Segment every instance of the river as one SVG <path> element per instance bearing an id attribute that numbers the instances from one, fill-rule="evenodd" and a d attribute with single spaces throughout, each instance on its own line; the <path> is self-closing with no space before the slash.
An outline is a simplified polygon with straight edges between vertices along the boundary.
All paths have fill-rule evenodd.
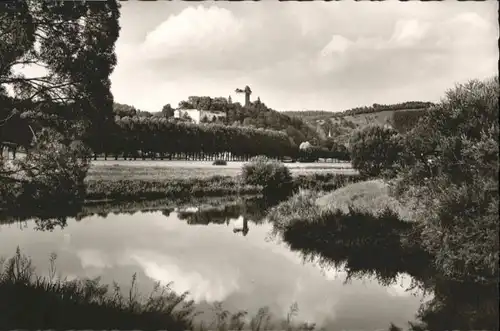
<path id="1" fill-rule="evenodd" d="M 51 231 L 40 231 L 33 220 L 0 225 L 0 251 L 5 258 L 13 255 L 18 245 L 23 254 L 30 256 L 38 274 L 48 275 L 50 253 L 57 253 L 56 267 L 62 277 L 102 277 L 102 282 L 110 284 L 114 281 L 126 288 L 130 283 L 132 275 L 136 272 L 140 293 L 148 294 L 157 280 L 164 284 L 173 282 L 172 288 L 178 292 L 190 291 L 189 297 L 195 300 L 197 309 L 206 311 L 211 303 L 220 301 L 228 311 L 246 310 L 253 315 L 260 307 L 268 306 L 273 314 L 280 317 L 285 316 L 291 304 L 297 302 L 299 309 L 297 320 L 313 322 L 328 329 L 370 330 L 387 328 L 391 322 L 402 325 L 414 319 L 423 296 L 419 293 L 405 291 L 410 281 L 409 276 L 401 276 L 398 283 L 386 287 L 369 278 L 355 279 L 345 284 L 346 274 L 344 270 L 325 269 L 312 262 L 305 262 L 300 252 L 290 250 L 287 244 L 270 235 L 272 226 L 264 220 L 258 219 L 251 220 L 234 212 L 205 212 L 194 206 L 180 208 L 134 213 L 110 213 L 106 216 L 92 215 L 79 220 L 69 219 L 64 227 L 57 227 Z M 247 220 L 247 231 L 244 230 L 243 219 Z M 207 313 L 198 318 L 210 318 Z"/>

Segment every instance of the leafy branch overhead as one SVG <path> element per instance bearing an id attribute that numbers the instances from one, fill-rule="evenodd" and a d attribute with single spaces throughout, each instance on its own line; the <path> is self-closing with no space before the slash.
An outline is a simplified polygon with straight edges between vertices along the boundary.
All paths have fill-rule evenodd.
<path id="1" fill-rule="evenodd" d="M 46 185 L 53 188 L 47 194 L 54 195 L 64 180 L 72 179 L 64 186 L 70 190 L 81 190 L 87 169 L 86 159 L 88 155 L 87 149 L 81 142 L 95 146 L 104 146 L 109 140 L 106 135 L 113 123 L 113 97 L 111 93 L 109 77 L 116 64 L 114 46 L 119 34 L 119 2 L 112 0 L 95 2 L 73 1 L 24 1 L 1 2 L 0 10 L 0 145 L 12 144 L 23 147 L 28 154 L 26 158 L 10 165 L 7 172 L 5 162 L 1 161 L 2 184 L 14 180 L 13 173 L 26 185 Z M 10 195 L 11 191 L 1 189 L 2 202 L 16 204 L 17 195 Z M 53 162 L 45 156 L 60 155 Z M 21 191 L 29 195 L 30 190 L 20 187 Z"/>

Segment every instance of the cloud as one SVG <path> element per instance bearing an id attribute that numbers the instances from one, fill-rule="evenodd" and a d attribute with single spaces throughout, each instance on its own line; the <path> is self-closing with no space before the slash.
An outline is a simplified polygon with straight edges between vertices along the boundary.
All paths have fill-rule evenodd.
<path id="1" fill-rule="evenodd" d="M 83 268 L 87 268 L 91 267 L 101 269 L 111 266 L 111 263 L 107 262 L 102 252 L 96 249 L 84 249 L 76 252 L 76 254 L 80 260 L 81 264 Z"/>
<path id="2" fill-rule="evenodd" d="M 396 22 L 394 33 L 389 42 L 397 45 L 404 46 L 414 46 L 421 42 L 428 32 L 431 24 L 427 22 L 421 22 L 416 19 L 412 19 L 408 20 L 401 20 Z"/>
<path id="3" fill-rule="evenodd" d="M 151 7 L 141 40 L 137 31 L 132 36 L 130 25 L 138 29 L 142 24 L 132 10 L 124 11 L 122 22 L 125 32 L 117 43 L 118 65 L 112 79 L 114 94 L 118 101 L 132 104 L 143 109 L 157 111 L 166 103 L 176 104 L 190 95 L 228 96 L 236 87 L 250 85 L 254 91 L 268 105 L 279 110 L 304 108 L 334 110 L 369 104 L 406 101 L 410 99 L 437 101 L 455 82 L 492 75 L 496 72 L 498 54 L 496 16 L 490 13 L 494 6 L 490 3 L 363 3 L 336 2 L 326 3 L 283 3 L 265 2 L 258 5 L 249 3 L 181 4 L 167 3 Z M 133 5 L 145 12 L 150 7 Z"/>
<path id="4" fill-rule="evenodd" d="M 130 254 L 130 259 L 143 269 L 145 274 L 156 281 L 160 281 L 163 286 L 173 281 L 172 288 L 176 293 L 183 293 L 189 290 L 189 296 L 196 302 L 200 302 L 204 300 L 211 302 L 224 300 L 229 294 L 240 290 L 238 273 L 234 273 L 235 269 L 222 271 L 211 268 L 202 267 L 203 270 L 194 266 L 186 270 L 182 263 L 175 258 L 151 252 L 141 251 Z"/>
<path id="5" fill-rule="evenodd" d="M 224 52 L 235 52 L 242 42 L 240 38 L 243 28 L 241 21 L 227 9 L 214 6 L 207 8 L 199 6 L 187 8 L 177 15 L 172 15 L 153 30 L 146 35 L 146 39 L 142 45 L 142 50 L 149 59 L 162 59 L 166 61 L 189 63 L 195 66 L 199 60 L 213 65 L 219 62 Z"/>

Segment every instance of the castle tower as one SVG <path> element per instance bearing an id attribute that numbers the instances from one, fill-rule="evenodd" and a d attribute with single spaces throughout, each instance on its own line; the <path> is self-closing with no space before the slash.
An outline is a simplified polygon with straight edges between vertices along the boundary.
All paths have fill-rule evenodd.
<path id="1" fill-rule="evenodd" d="M 252 92 L 249 86 L 246 86 L 245 89 L 242 89 L 238 88 L 234 91 L 237 93 L 244 93 L 245 95 L 245 102 L 244 106 L 247 107 L 250 105 L 250 96 L 252 93 Z"/>

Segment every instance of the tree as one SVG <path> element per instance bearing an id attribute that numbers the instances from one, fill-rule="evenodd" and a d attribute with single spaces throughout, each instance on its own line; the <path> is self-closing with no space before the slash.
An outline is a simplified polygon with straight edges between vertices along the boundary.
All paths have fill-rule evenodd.
<path id="1" fill-rule="evenodd" d="M 471 81 L 466 84 L 462 84 L 447 92 L 445 99 L 426 113 L 404 139 L 404 162 L 394 192 L 399 199 L 412 208 L 418 231 L 423 247 L 435 257 L 435 263 L 439 270 L 449 279 L 493 284 L 497 284 L 499 256 L 498 227 L 499 218 L 498 211 L 498 175 L 499 95 L 500 87 L 498 77 L 485 81 Z"/>
<path id="2" fill-rule="evenodd" d="M 4 130 L 18 120 L 23 132 L 30 132 L 33 143 L 25 146 L 32 155 L 27 157 L 26 163 L 17 163 L 17 169 L 0 169 L 2 175 L 0 185 L 14 180 L 25 185 L 37 182 L 35 176 L 42 176 L 35 168 L 62 174 L 70 170 L 80 174 L 79 169 L 85 170 L 85 165 L 73 167 L 70 163 L 58 162 L 57 168 L 46 166 L 47 158 L 34 156 L 53 152 L 52 147 L 70 153 L 76 152 L 75 157 L 82 160 L 88 157 L 86 149 L 74 147 L 74 141 L 83 141 L 96 150 L 103 150 L 110 141 L 108 134 L 113 126 L 113 98 L 111 94 L 109 77 L 116 63 L 114 45 L 119 33 L 119 4 L 113 0 L 100 2 L 36 1 L 11 1 L 0 3 L 0 96 L 3 100 L 1 114 L 2 141 L 5 137 Z M 21 65 L 39 66 L 41 73 L 34 77 L 28 77 L 15 69 Z M 54 180 L 51 185 L 58 186 L 62 177 L 48 176 Z M 83 176 L 75 175 L 76 183 L 77 188 L 83 183 Z M 13 172 L 17 173 L 17 177 L 13 177 Z"/>
<path id="3" fill-rule="evenodd" d="M 137 110 L 136 108 L 129 105 L 117 103 L 114 103 L 113 106 L 113 113 L 121 117 L 128 116 L 134 116 L 137 114 Z"/>
<path id="4" fill-rule="evenodd" d="M 386 126 L 370 125 L 354 131 L 351 137 L 349 146 L 351 158 L 352 166 L 359 171 L 361 175 L 373 177 L 388 173 L 392 174 L 400 159 L 401 147 L 401 137 L 398 132 L 391 128 Z"/>
<path id="5" fill-rule="evenodd" d="M 195 106 L 189 102 L 187 101 L 182 101 L 180 102 L 179 103 L 179 108 L 182 109 L 191 109 L 195 108 Z"/>

